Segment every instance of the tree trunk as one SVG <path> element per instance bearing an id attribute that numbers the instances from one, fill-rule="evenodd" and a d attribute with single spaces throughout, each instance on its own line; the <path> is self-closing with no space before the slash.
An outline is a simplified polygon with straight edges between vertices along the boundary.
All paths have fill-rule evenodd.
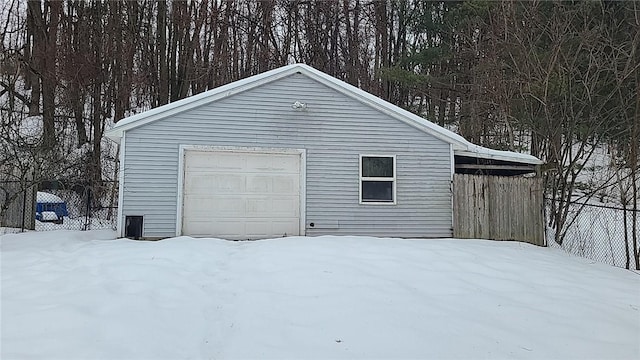
<path id="1" fill-rule="evenodd" d="M 26 57 L 29 62 L 29 75 L 27 85 L 32 90 L 29 108 L 29 116 L 35 116 L 40 115 L 41 83 L 41 79 L 43 70 L 43 61 L 45 49 L 45 29 L 42 11 L 42 4 L 41 0 L 30 0 L 27 5 L 27 9 L 28 13 L 27 22 L 28 35 L 33 36 L 32 47 L 29 52 L 30 57 Z"/>
<path id="2" fill-rule="evenodd" d="M 167 7 L 166 0 L 158 0 L 157 28 L 158 54 L 159 58 L 158 62 L 159 72 L 159 85 L 157 103 L 158 106 L 167 104 L 169 99 L 169 92 L 167 54 L 166 21 Z"/>
<path id="3" fill-rule="evenodd" d="M 58 81 L 57 72 L 57 39 L 58 27 L 60 20 L 60 16 L 62 9 L 62 2 L 58 1 L 46 1 L 49 7 L 49 21 L 46 32 L 45 50 L 42 62 L 43 67 L 41 79 L 42 83 L 42 104 L 43 131 L 42 142 L 43 148 L 49 150 L 54 149 L 56 140 L 55 127 L 55 94 Z"/>

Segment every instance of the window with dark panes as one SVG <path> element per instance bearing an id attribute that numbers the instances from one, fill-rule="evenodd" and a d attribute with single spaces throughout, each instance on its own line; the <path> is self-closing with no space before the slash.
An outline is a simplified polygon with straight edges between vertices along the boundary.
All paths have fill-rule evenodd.
<path id="1" fill-rule="evenodd" d="M 395 203 L 395 156 L 361 155 L 360 160 L 360 201 L 363 203 Z"/>

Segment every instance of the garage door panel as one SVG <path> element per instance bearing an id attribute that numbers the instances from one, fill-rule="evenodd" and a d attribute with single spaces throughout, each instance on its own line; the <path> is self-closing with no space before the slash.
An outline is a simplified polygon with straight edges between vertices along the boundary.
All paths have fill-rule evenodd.
<path id="1" fill-rule="evenodd" d="M 216 202 L 215 198 L 210 196 L 190 195 L 184 195 L 184 203 L 189 204 L 190 212 L 191 210 L 190 216 L 198 217 L 200 214 L 204 214 L 213 210 L 217 210 Z"/>
<path id="2" fill-rule="evenodd" d="M 299 154 L 208 151 L 186 151 L 183 196 L 183 235 L 202 235 L 222 237 L 230 239 L 252 239 L 290 235 L 298 235 L 300 231 L 300 171 L 301 159 Z"/>
<path id="3" fill-rule="evenodd" d="M 209 221 L 203 221 L 196 219 L 194 219 L 187 224 L 186 223 L 183 232 L 188 233 L 189 235 L 198 236 L 206 236 L 211 233 L 211 227 Z"/>
<path id="4" fill-rule="evenodd" d="M 215 167 L 221 171 L 237 171 L 245 169 L 246 165 L 246 162 L 244 158 L 238 156 L 234 153 L 225 153 L 217 152 L 209 155 L 214 159 L 209 163 L 215 165 Z M 205 168 L 209 169 L 212 167 L 208 164 Z"/>
<path id="5" fill-rule="evenodd" d="M 296 191 L 295 190 L 300 188 L 299 177 L 285 176 L 273 176 L 273 194 L 290 194 Z"/>
<path id="6" fill-rule="evenodd" d="M 246 215 L 249 217 L 263 217 L 271 211 L 271 199 L 266 197 L 258 198 L 252 198 L 254 197 L 246 199 Z"/>
<path id="7" fill-rule="evenodd" d="M 245 212 L 246 205 L 244 201 L 243 201 L 237 197 L 231 196 L 219 196 L 212 200 L 216 203 L 209 205 L 217 211 L 215 212 L 225 212 L 227 217 L 241 217 Z"/>
<path id="8" fill-rule="evenodd" d="M 245 170 L 249 172 L 268 172 L 272 170 L 271 162 L 272 162 L 271 158 L 267 156 L 261 155 L 257 155 L 253 156 L 249 156 L 245 158 Z"/>
<path id="9" fill-rule="evenodd" d="M 266 236 L 278 236 L 272 233 L 276 229 L 272 229 L 272 222 L 265 219 L 248 219 L 245 223 L 245 232 L 248 238 L 256 238 Z"/>
<path id="10" fill-rule="evenodd" d="M 190 172 L 197 172 L 202 170 L 206 170 L 211 166 L 207 165 L 215 161 L 213 154 L 206 152 L 190 152 L 189 157 L 185 159 L 185 163 L 184 165 L 186 170 Z"/>
<path id="11" fill-rule="evenodd" d="M 213 180 L 206 176 L 201 176 L 195 175 L 185 180 L 185 189 L 189 189 L 187 193 L 204 193 L 214 185 Z"/>
<path id="12" fill-rule="evenodd" d="M 289 219 L 291 220 L 276 221 L 272 222 L 272 226 L 280 230 L 279 236 L 285 236 L 283 235 L 292 236 L 299 235 L 299 231 L 297 219 Z"/>
<path id="13" fill-rule="evenodd" d="M 298 157 L 283 156 L 279 156 L 273 158 L 271 163 L 273 168 L 277 170 L 285 171 L 293 169 L 299 168 L 300 158 Z"/>
<path id="14" fill-rule="evenodd" d="M 212 221 L 212 231 L 215 236 L 218 236 L 231 239 L 240 239 L 244 238 L 243 236 L 245 223 L 244 219 L 240 218 L 225 218 L 224 221 Z"/>
<path id="15" fill-rule="evenodd" d="M 273 213 L 277 214 L 283 217 L 299 217 L 300 208 L 299 207 L 299 197 L 290 197 L 292 198 L 277 199 L 273 200 L 272 204 L 272 209 Z"/>
<path id="16" fill-rule="evenodd" d="M 261 194 L 268 192 L 272 192 L 273 186 L 272 176 L 251 174 L 246 174 L 246 191 L 250 193 L 254 193 Z"/>
<path id="17" fill-rule="evenodd" d="M 245 191 L 245 178 L 239 174 L 233 174 L 223 173 L 221 174 L 214 174 L 210 175 L 213 183 L 213 189 L 215 189 L 223 192 L 236 193 L 240 193 Z"/>

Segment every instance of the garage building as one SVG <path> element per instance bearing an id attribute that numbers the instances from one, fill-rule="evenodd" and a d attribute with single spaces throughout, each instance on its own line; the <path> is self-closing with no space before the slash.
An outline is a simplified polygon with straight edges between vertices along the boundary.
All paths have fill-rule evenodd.
<path id="1" fill-rule="evenodd" d="M 120 144 L 120 161 L 118 231 L 122 237 L 137 224 L 141 224 L 141 237 L 154 239 L 182 235 L 236 239 L 251 239 L 304 235 L 359 235 L 409 237 L 452 237 L 452 182 L 456 159 L 502 162 L 532 170 L 541 162 L 532 156 L 483 148 L 470 143 L 460 136 L 357 88 L 303 64 L 294 64 L 257 75 L 126 118 L 118 122 L 106 135 Z"/>

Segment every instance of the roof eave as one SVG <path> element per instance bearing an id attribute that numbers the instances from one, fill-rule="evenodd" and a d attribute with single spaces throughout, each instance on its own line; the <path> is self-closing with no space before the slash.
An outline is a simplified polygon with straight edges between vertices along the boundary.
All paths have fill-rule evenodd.
<path id="1" fill-rule="evenodd" d="M 456 155 L 473 157 L 485 159 L 497 160 L 536 165 L 540 165 L 545 163 L 539 159 L 535 157 L 530 155 L 512 152 L 502 151 L 485 148 L 478 146 L 477 151 L 468 150 L 454 150 L 454 154 Z"/>

